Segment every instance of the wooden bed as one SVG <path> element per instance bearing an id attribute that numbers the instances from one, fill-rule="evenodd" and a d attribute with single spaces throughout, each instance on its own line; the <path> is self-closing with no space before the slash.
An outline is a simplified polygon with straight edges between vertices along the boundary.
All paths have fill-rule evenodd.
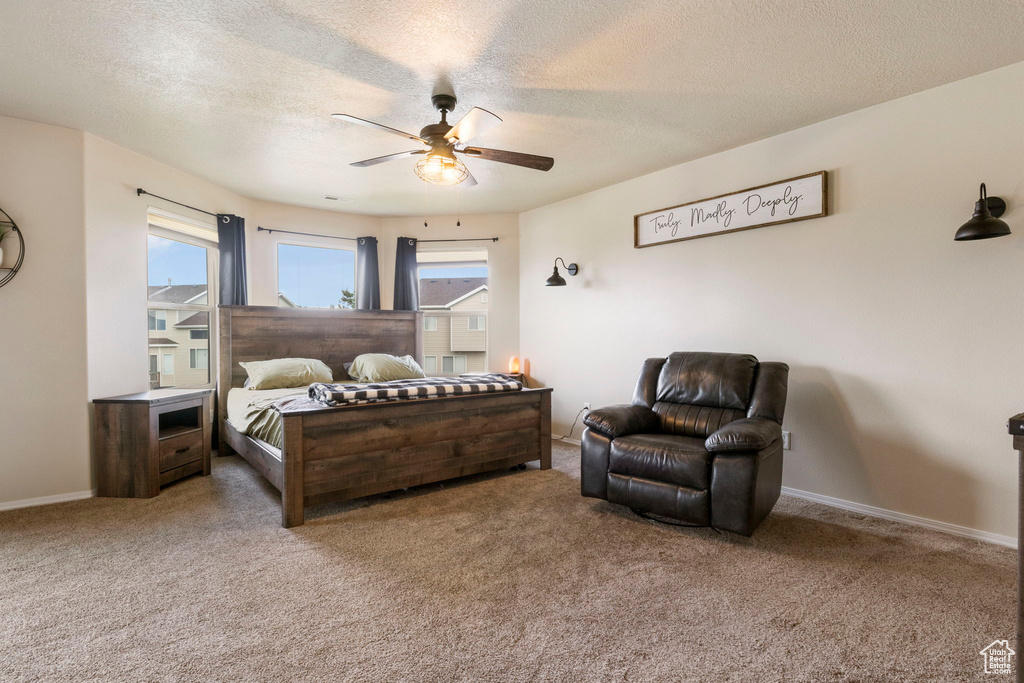
<path id="1" fill-rule="evenodd" d="M 284 438 L 281 450 L 238 432 L 226 418 L 228 389 L 242 387 L 247 376 L 239 362 L 291 357 L 318 358 L 329 366 L 337 378 L 347 377 L 342 366 L 360 354 L 372 352 L 412 356 L 422 363 L 422 313 L 394 311 L 349 311 L 224 305 L 219 308 L 219 369 L 218 392 L 219 453 L 237 452 L 282 493 L 282 526 L 291 527 L 304 524 L 304 507 L 344 500 L 540 460 L 541 469 L 551 468 L 550 389 L 413 400 L 340 407 L 313 406 L 282 410 Z"/>

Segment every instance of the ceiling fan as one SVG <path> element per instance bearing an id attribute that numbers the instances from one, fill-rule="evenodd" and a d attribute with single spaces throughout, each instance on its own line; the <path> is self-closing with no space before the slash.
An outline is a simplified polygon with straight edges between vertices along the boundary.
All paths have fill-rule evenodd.
<path id="1" fill-rule="evenodd" d="M 486 148 L 466 146 L 467 141 L 501 122 L 499 116 L 475 106 L 453 126 L 446 121 L 447 114 L 453 110 L 457 101 L 453 95 L 439 94 L 432 97 L 432 104 L 441 114 L 441 122 L 425 126 L 417 136 L 377 123 L 346 114 L 332 114 L 335 118 L 383 131 L 421 143 L 425 148 L 391 154 L 355 162 L 349 165 L 360 167 L 367 167 L 395 159 L 420 155 L 414 170 L 419 177 L 429 183 L 441 185 L 455 185 L 465 182 L 467 186 L 477 185 L 477 181 L 456 154 L 544 171 L 552 169 L 554 160 L 549 157 Z"/>

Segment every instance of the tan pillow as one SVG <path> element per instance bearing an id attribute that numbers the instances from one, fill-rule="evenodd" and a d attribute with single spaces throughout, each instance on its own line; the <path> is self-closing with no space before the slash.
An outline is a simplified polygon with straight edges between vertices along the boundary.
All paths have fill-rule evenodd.
<path id="1" fill-rule="evenodd" d="M 398 357 L 386 354 L 362 354 L 355 359 L 350 366 L 346 368 L 351 378 L 357 382 L 364 383 L 374 383 L 405 379 L 424 378 L 425 374 L 417 362 L 410 356 Z"/>
<path id="2" fill-rule="evenodd" d="M 321 361 L 316 359 L 291 358 L 239 363 L 249 375 L 248 390 L 260 390 L 303 387 L 316 382 L 333 382 L 332 370 Z"/>

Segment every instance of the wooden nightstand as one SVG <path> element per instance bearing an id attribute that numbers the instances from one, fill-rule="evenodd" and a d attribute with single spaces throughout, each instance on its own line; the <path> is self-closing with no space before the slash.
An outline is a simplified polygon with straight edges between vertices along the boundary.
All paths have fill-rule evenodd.
<path id="1" fill-rule="evenodd" d="M 147 498 L 157 496 L 161 487 L 195 473 L 210 474 L 211 442 L 212 425 L 210 419 L 212 389 L 187 390 L 161 389 L 142 393 L 94 400 L 95 408 L 95 443 L 98 471 L 98 496 Z"/>

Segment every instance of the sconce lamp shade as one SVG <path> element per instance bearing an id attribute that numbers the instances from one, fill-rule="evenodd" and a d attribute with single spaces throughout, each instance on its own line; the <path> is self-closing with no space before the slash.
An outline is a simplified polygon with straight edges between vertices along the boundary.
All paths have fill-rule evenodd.
<path id="1" fill-rule="evenodd" d="M 570 276 L 575 276 L 579 270 L 577 263 L 570 263 L 567 267 L 562 257 L 556 257 L 552 275 L 546 280 L 546 286 L 566 286 L 566 281 L 559 273 L 557 264 L 560 260 Z"/>
<path id="2" fill-rule="evenodd" d="M 509 358 L 508 369 L 509 373 L 520 373 L 520 361 L 515 355 Z"/>
<path id="3" fill-rule="evenodd" d="M 980 196 L 971 219 L 961 226 L 957 231 L 954 238 L 957 241 L 966 241 L 993 238 L 1011 234 L 1009 226 L 998 217 L 1004 213 L 1006 205 L 1004 201 L 997 197 L 987 197 L 986 185 L 982 183 L 980 189 Z"/>
<path id="4" fill-rule="evenodd" d="M 565 279 L 559 274 L 558 267 L 554 266 L 553 274 L 546 280 L 546 286 L 564 286 L 567 284 Z"/>

